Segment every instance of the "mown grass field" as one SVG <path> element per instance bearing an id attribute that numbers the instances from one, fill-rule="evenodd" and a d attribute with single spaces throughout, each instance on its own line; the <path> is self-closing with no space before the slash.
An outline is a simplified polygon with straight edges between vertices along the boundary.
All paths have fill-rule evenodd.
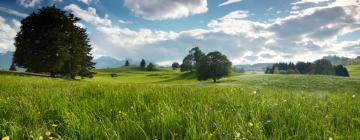
<path id="1" fill-rule="evenodd" d="M 0 75 L 0 137 L 8 136 L 12 139 L 36 139 L 40 138 L 71 139 L 330 139 L 360 139 L 360 75 L 348 78 L 330 76 L 298 75 L 272 75 L 254 74 L 236 75 L 220 80 L 220 83 L 214 84 L 210 81 L 197 82 L 192 73 L 185 74 L 168 69 L 161 69 L 155 72 L 148 72 L 140 71 L 135 68 L 100 69 L 94 79 L 88 79 L 72 81 L 33 76 Z M 357 67 L 351 67 L 350 72 L 351 76 L 360 71 Z M 120 76 L 112 79 L 108 73 L 116 73 Z"/>

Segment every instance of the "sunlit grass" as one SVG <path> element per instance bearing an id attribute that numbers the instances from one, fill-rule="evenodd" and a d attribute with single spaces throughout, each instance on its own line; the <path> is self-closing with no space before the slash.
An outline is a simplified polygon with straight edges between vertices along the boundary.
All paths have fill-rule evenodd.
<path id="1" fill-rule="evenodd" d="M 360 138 L 360 79 L 328 76 L 276 75 L 245 75 L 235 76 L 220 80 L 219 84 L 214 84 L 210 81 L 198 82 L 194 79 L 193 74 L 185 74 L 167 69 L 154 72 L 119 70 L 102 71 L 93 79 L 70 81 L 38 77 L 0 75 L 0 137 L 8 136 L 12 139 L 60 138 L 65 139 L 244 139 L 351 139 Z M 120 77 L 110 78 L 109 72 L 119 73 Z"/>

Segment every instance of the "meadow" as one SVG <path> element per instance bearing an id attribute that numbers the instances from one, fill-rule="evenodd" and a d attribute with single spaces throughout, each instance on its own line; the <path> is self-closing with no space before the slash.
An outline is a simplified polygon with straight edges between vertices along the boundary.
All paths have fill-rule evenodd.
<path id="1" fill-rule="evenodd" d="M 152 72 L 145 72 L 132 67 L 122 68 L 97 70 L 98 74 L 92 79 L 81 79 L 73 81 L 35 76 L 23 76 L 4 74 L 0 74 L 0 137 L 8 136 L 12 139 L 128 139 L 360 139 L 360 67 L 356 65 L 349 68 L 352 77 L 348 78 L 344 77 L 309 75 L 275 75 L 253 74 L 234 74 L 230 77 L 222 79 L 216 85 L 210 81 L 197 81 L 192 73 L 184 73 L 165 68 Z M 109 73 L 117 73 L 120 77 L 110 78 Z"/>

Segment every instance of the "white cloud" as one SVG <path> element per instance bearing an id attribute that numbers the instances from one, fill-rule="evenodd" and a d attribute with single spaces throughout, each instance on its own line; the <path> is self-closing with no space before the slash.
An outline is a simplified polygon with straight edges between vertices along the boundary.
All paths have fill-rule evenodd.
<path id="1" fill-rule="evenodd" d="M 40 4 L 40 0 L 16 0 L 19 2 L 17 3 L 21 3 L 19 4 L 27 8 L 32 7 L 34 7 Z"/>
<path id="2" fill-rule="evenodd" d="M 155 31 L 148 29 L 141 29 L 136 31 L 125 28 L 116 27 L 98 28 L 99 36 L 106 37 L 95 41 L 104 53 L 120 58 L 130 57 L 137 59 L 145 58 L 161 64 L 168 64 L 174 60 L 181 60 L 191 47 L 198 46 L 206 52 L 218 50 L 227 55 L 235 64 L 284 61 L 312 61 L 320 58 L 325 55 L 333 54 L 353 57 L 360 54 L 359 47 L 360 41 L 344 42 L 338 42 L 336 37 L 360 30 L 360 10 L 358 6 L 329 6 L 315 7 L 302 10 L 298 9 L 298 13 L 265 22 L 254 21 L 246 19 L 250 12 L 237 10 L 230 13 L 216 20 L 211 20 L 208 24 L 208 28 L 202 29 L 195 29 L 178 32 L 173 32 Z"/>
<path id="3" fill-rule="evenodd" d="M 77 0 L 85 4 L 90 5 L 92 3 L 96 3 L 100 0 Z"/>
<path id="4" fill-rule="evenodd" d="M 0 12 L 4 12 L 12 15 L 22 17 L 23 18 L 28 16 L 29 15 L 15 10 L 4 7 L 0 7 Z"/>
<path id="5" fill-rule="evenodd" d="M 111 20 L 110 20 L 106 14 L 104 18 L 98 16 L 96 12 L 96 9 L 92 7 L 88 7 L 88 9 L 86 10 L 81 9 L 80 7 L 74 4 L 71 4 L 63 8 L 66 10 L 69 10 L 73 12 L 73 14 L 85 21 L 92 24 L 96 25 L 105 26 L 111 26 L 112 24 Z"/>
<path id="6" fill-rule="evenodd" d="M 232 19 L 240 19 L 247 18 L 249 16 L 249 12 L 247 11 L 238 10 L 234 11 L 221 18 L 221 20 Z"/>
<path id="7" fill-rule="evenodd" d="M 97 30 L 109 39 L 107 40 L 115 45 L 119 45 L 125 47 L 132 47 L 137 45 L 150 44 L 156 42 L 174 39 L 178 36 L 178 34 L 174 32 L 154 31 L 153 31 L 149 29 L 141 29 L 138 31 L 134 31 L 127 28 L 113 27 L 98 27 Z"/>
<path id="8" fill-rule="evenodd" d="M 151 20 L 159 20 L 172 19 L 176 19 L 189 16 L 190 15 L 192 15 L 204 13 L 208 11 L 207 4 L 207 0 L 145 0 L 147 1 L 141 0 L 125 0 L 124 5 L 132 11 L 135 15 L 140 16 L 146 19 Z"/>
<path id="9" fill-rule="evenodd" d="M 123 20 L 119 19 L 118 22 L 122 24 L 132 24 L 132 22 L 127 20 Z"/>
<path id="10" fill-rule="evenodd" d="M 294 3 L 291 4 L 296 5 L 310 3 L 314 3 L 319 4 L 317 3 L 328 2 L 332 0 L 300 0 Z"/>
<path id="11" fill-rule="evenodd" d="M 218 5 L 219 7 L 231 4 L 237 3 L 243 1 L 241 0 L 228 0 Z"/>
<path id="12" fill-rule="evenodd" d="M 14 41 L 14 37 L 16 36 L 19 25 L 19 21 L 18 21 L 14 19 L 12 21 L 14 25 L 10 25 L 4 18 L 0 16 L 0 52 L 6 52 L 4 51 L 14 50 L 14 46 L 13 45 Z"/>

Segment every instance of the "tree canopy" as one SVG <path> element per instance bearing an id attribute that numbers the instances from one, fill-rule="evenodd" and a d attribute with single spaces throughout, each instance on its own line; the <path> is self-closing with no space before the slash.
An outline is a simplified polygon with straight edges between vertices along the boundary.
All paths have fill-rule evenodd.
<path id="1" fill-rule="evenodd" d="M 340 76 L 349 77 L 350 76 L 348 70 L 342 65 L 338 65 L 334 67 L 335 75 Z"/>
<path id="2" fill-rule="evenodd" d="M 155 71 L 156 69 L 156 67 L 153 63 L 149 63 L 147 67 L 146 66 L 146 70 L 151 71 Z"/>
<path id="3" fill-rule="evenodd" d="M 140 63 L 140 68 L 145 69 L 146 65 L 146 63 L 144 59 L 142 59 Z"/>
<path id="4" fill-rule="evenodd" d="M 126 66 L 130 66 L 130 64 L 128 60 L 126 60 L 125 65 Z"/>
<path id="5" fill-rule="evenodd" d="M 197 69 L 197 67 L 198 63 L 203 56 L 205 56 L 205 54 L 198 48 L 200 47 L 195 47 L 190 50 L 188 55 L 183 59 L 183 62 L 180 67 L 181 71 L 192 71 L 193 69 Z"/>
<path id="6" fill-rule="evenodd" d="M 206 55 L 207 56 L 202 56 L 199 61 L 197 69 L 196 68 L 196 73 L 198 80 L 204 80 L 211 79 L 214 81 L 212 82 L 217 82 L 217 80 L 221 78 L 229 75 L 231 71 L 231 67 L 232 63 L 228 60 L 226 56 L 217 51 L 213 52 L 211 52 Z"/>
<path id="7" fill-rule="evenodd" d="M 78 75 L 85 77 L 92 77 L 95 73 L 90 71 L 94 68 L 95 63 L 92 62 L 93 57 L 91 55 L 92 48 L 89 42 L 88 36 L 85 29 L 78 27 L 76 24 L 80 19 L 71 14 L 64 11 L 53 6 L 49 7 L 44 7 L 33 13 L 21 21 L 21 27 L 15 38 L 15 47 L 16 49 L 14 55 L 13 63 L 20 67 L 25 68 L 30 72 L 41 73 L 49 73 L 53 77 L 58 74 L 74 79 Z"/>
<path id="8" fill-rule="evenodd" d="M 175 70 L 179 68 L 180 66 L 178 62 L 174 62 L 172 65 L 172 69 Z"/>
<path id="9" fill-rule="evenodd" d="M 272 67 L 265 70 L 265 74 L 308 74 L 325 75 L 329 75 L 344 76 L 349 77 L 349 74 L 347 69 L 342 65 L 333 66 L 332 64 L 329 60 L 325 59 L 318 59 L 320 60 L 316 60 L 314 63 L 306 62 L 299 62 L 295 65 L 292 63 L 274 63 Z"/>

